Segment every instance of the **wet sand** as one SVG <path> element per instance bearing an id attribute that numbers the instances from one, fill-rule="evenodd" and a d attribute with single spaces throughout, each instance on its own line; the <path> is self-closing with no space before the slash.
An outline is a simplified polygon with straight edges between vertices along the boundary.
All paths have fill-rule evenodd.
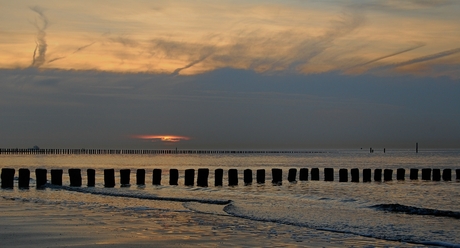
<path id="1" fill-rule="evenodd" d="M 412 245 L 396 242 L 392 242 L 346 234 L 321 231 L 275 223 L 260 222 L 233 217 L 192 212 L 182 212 L 154 210 L 141 211 L 137 210 L 128 211 L 115 208 L 111 211 L 92 209 L 84 207 L 70 207 L 66 205 L 27 201 L 5 197 L 0 197 L 0 233 L 1 247 L 153 247 L 197 247 L 219 247 L 223 246 L 254 247 L 266 246 L 271 247 L 309 247 L 392 246 L 402 246 L 407 247 Z"/>

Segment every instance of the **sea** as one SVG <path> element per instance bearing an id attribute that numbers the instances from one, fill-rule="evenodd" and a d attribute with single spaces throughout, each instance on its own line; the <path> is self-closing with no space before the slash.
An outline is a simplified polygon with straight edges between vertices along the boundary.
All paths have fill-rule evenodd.
<path id="1" fill-rule="evenodd" d="M 460 247 L 460 181 L 456 179 L 456 169 L 460 169 L 460 150 L 424 150 L 417 153 L 413 150 L 391 150 L 370 152 L 366 150 L 313 150 L 307 153 L 177 154 L 161 154 L 65 155 L 0 155 L 0 168 L 16 168 L 15 189 L 0 189 L 2 199 L 12 199 L 30 203 L 85 208 L 95 211 L 113 211 L 138 214 L 139 218 L 154 218 L 159 213 L 193 216 L 195 225 L 209 225 L 218 231 L 229 227 L 231 220 L 240 220 L 246 225 L 231 227 L 266 239 L 278 235 L 287 235 L 286 244 L 306 246 L 311 239 L 333 246 L 362 246 L 360 239 L 371 238 L 377 246 L 427 246 Z M 406 172 L 405 180 L 397 180 L 395 173 L 391 181 L 381 181 L 363 182 L 362 173 L 363 169 L 386 169 L 393 169 L 394 173 L 399 168 L 404 168 Z M 35 189 L 35 172 L 36 168 L 48 169 L 48 181 L 50 169 L 63 169 L 63 186 L 46 184 L 44 189 Z M 184 170 L 209 168 L 209 187 L 184 186 Z M 310 174 L 307 182 L 298 180 L 290 182 L 286 179 L 290 168 L 302 169 L 320 168 L 320 181 L 312 181 Z M 452 169 L 452 181 L 420 180 L 422 168 Z M 18 168 L 27 168 L 31 170 L 30 188 L 26 190 L 17 189 Z M 353 167 L 360 170 L 360 182 L 339 182 L 339 169 L 348 169 L 348 174 Z M 82 170 L 83 187 L 70 187 L 68 172 L 69 168 L 78 168 Z M 116 185 L 112 188 L 104 188 L 103 169 L 115 169 Z M 86 187 L 86 169 L 96 169 L 96 187 Z M 131 185 L 120 185 L 120 169 L 131 169 Z M 238 169 L 239 184 L 235 186 L 228 186 L 228 169 Z M 282 169 L 282 184 L 272 184 L 270 171 L 274 168 Z M 223 186 L 214 186 L 214 169 L 224 169 Z M 146 185 L 136 185 L 136 169 L 146 169 Z M 162 169 L 161 185 L 152 185 L 152 169 Z M 177 169 L 179 173 L 178 185 L 169 185 L 169 169 Z M 266 181 L 262 184 L 257 183 L 255 172 L 259 169 L 266 169 Z M 254 183 L 245 185 L 243 172 L 250 168 L 254 175 Z M 324 168 L 334 168 L 334 181 L 324 181 Z M 419 179 L 409 180 L 409 171 L 412 167 L 419 169 Z"/>

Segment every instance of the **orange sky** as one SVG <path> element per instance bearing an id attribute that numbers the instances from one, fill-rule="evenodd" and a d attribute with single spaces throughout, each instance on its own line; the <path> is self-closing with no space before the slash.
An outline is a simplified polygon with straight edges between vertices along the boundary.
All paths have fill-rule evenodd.
<path id="1" fill-rule="evenodd" d="M 19 68 L 36 67 L 42 69 L 87 70 L 132 73 L 144 72 L 188 75 L 206 72 L 221 68 L 249 69 L 259 72 L 286 72 L 307 74 L 338 71 L 349 74 L 374 73 L 401 73 L 425 76 L 446 76 L 460 78 L 460 6 L 460 2 L 451 0 L 425 1 L 416 0 L 406 1 L 378 0 L 362 1 L 252 1 L 248 3 L 243 1 L 128 1 L 56 1 L 46 0 L 38 2 L 25 0 L 3 2 L 0 6 L 0 68 Z"/>

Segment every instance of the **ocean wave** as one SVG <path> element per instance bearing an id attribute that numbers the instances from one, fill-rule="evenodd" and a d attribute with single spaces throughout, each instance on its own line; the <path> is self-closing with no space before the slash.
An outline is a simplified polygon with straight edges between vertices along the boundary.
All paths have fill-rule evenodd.
<path id="1" fill-rule="evenodd" d="M 245 213 L 238 207 L 234 205 L 234 201 L 223 208 L 224 212 L 230 215 L 241 218 L 255 221 L 268 222 L 280 224 L 296 226 L 308 228 L 313 229 L 320 231 L 324 231 L 329 232 L 346 234 L 359 236 L 364 237 L 404 243 L 424 245 L 431 246 L 436 246 L 454 248 L 460 248 L 460 244 L 457 244 L 443 241 L 418 239 L 413 237 L 404 237 L 396 235 L 392 235 L 378 234 L 370 232 L 362 231 L 354 231 L 332 226 L 328 227 L 327 225 L 307 222 L 300 222 L 289 220 L 282 218 L 271 217 L 269 216 Z"/>
<path id="2" fill-rule="evenodd" d="M 460 219 L 460 212 L 433 209 L 425 208 L 421 208 L 410 206 L 403 205 L 399 204 L 379 204 L 377 205 L 370 206 L 370 207 L 378 210 L 397 213 L 404 213 L 414 215 L 425 215 L 441 217 L 449 217 L 453 218 Z"/>
<path id="3" fill-rule="evenodd" d="M 144 194 L 132 192 L 120 192 L 108 191 L 103 189 L 93 188 L 84 188 L 64 186 L 58 186 L 47 184 L 46 187 L 54 189 L 61 189 L 74 192 L 85 193 L 115 197 L 133 198 L 137 199 L 148 200 L 167 201 L 180 202 L 194 202 L 206 204 L 226 205 L 232 202 L 231 200 L 209 199 L 193 198 L 171 197 L 165 197 L 157 196 L 149 194 Z"/>

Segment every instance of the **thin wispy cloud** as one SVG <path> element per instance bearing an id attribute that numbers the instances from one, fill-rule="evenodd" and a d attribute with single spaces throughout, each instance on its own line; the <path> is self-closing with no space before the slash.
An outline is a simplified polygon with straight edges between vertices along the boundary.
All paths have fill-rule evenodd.
<path id="1" fill-rule="evenodd" d="M 36 40 L 35 39 L 36 46 L 33 53 L 31 67 L 39 67 L 43 65 L 46 61 L 47 44 L 46 39 L 46 32 L 45 32 L 48 26 L 48 20 L 46 16 L 44 15 L 43 11 L 40 7 L 36 6 L 32 7 L 29 8 L 37 14 L 38 14 L 38 19 L 35 20 L 34 25 L 37 29 Z"/>
<path id="2" fill-rule="evenodd" d="M 275 1 L 265 4 L 257 1 L 243 4 L 223 1 L 218 4 L 160 1 L 153 4 L 135 1 L 128 5 L 118 2 L 103 11 L 88 10 L 82 6 L 90 3 L 83 0 L 70 6 L 66 4 L 55 6 L 43 1 L 41 5 L 25 10 L 18 7 L 15 22 L 30 19 L 27 14 L 31 9 L 34 16 L 35 37 L 14 35 L 15 42 L 0 49 L 0 68 L 17 68 L 36 67 L 42 69 L 91 70 L 136 73 L 142 72 L 178 75 L 194 75 L 223 68 L 243 69 L 271 73 L 275 72 L 309 74 L 339 71 L 346 73 L 373 73 L 374 66 L 392 66 L 443 52 L 448 47 L 456 47 L 460 42 L 460 35 L 455 35 L 460 29 L 460 2 L 446 0 L 432 1 L 397 1 L 385 0 L 359 1 L 315 2 Z M 433 65 L 434 75 L 445 75 L 460 77 L 460 72 L 442 71 L 444 67 Z M 26 33 L 32 31 L 12 23 L 9 34 Z M 33 50 L 32 62 L 23 62 L 26 48 Z M 459 65 L 460 61 L 448 60 L 448 67 Z M 128 14 L 120 16 L 119 8 Z M 397 69 L 390 73 L 400 73 Z"/>

